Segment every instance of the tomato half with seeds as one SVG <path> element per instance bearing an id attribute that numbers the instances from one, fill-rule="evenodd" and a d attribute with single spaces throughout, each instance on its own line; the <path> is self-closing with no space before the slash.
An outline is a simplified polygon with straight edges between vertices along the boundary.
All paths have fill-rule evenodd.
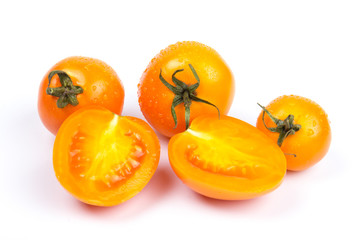
<path id="1" fill-rule="evenodd" d="M 103 61 L 96 59 L 87 57 L 73 56 L 62 60 L 55 64 L 45 75 L 41 82 L 38 97 L 38 110 L 40 118 L 47 129 L 55 135 L 63 122 L 69 115 L 85 106 L 94 105 L 102 106 L 117 114 L 121 114 L 123 108 L 124 98 L 124 89 L 121 80 L 113 69 Z"/>
<path id="2" fill-rule="evenodd" d="M 292 95 L 285 95 L 275 99 L 266 107 L 261 106 L 263 110 L 258 117 L 256 127 L 268 136 L 281 147 L 282 151 L 286 154 L 288 170 L 297 171 L 301 171 L 310 168 L 321 160 L 327 154 L 331 141 L 331 133 L 330 124 L 327 115 L 320 105 L 309 99 L 304 97 Z"/>
<path id="3" fill-rule="evenodd" d="M 213 49 L 201 43 L 190 41 L 184 41 L 169 46 L 153 58 L 142 75 L 138 88 L 139 105 L 144 116 L 153 127 L 162 134 L 168 137 L 172 136 L 187 129 L 192 120 L 201 115 L 207 113 L 214 113 L 227 114 L 231 106 L 233 100 L 235 88 L 235 84 L 233 75 L 230 69 L 221 56 Z"/>
<path id="4" fill-rule="evenodd" d="M 188 187 L 201 194 L 212 198 L 226 200 L 238 200 L 254 198 L 265 194 L 272 191 L 278 187 L 284 178 L 286 171 L 286 159 L 280 148 L 263 133 L 254 127 L 238 119 L 226 116 L 221 116 L 220 120 L 216 115 L 202 115 L 194 120 L 187 130 L 172 137 L 169 143 L 168 152 L 171 165 L 176 174 Z"/>
<path id="5" fill-rule="evenodd" d="M 66 119 L 60 128 L 55 140 L 53 155 L 53 163 L 56 176 L 63 187 L 79 200 L 88 204 L 100 206 L 112 206 L 124 202 L 139 193 L 145 186 L 153 175 L 157 167 L 159 161 L 160 149 L 159 141 L 154 132 L 148 124 L 142 120 L 137 118 L 117 115 L 106 109 L 101 107 L 86 107 L 79 110 Z"/>

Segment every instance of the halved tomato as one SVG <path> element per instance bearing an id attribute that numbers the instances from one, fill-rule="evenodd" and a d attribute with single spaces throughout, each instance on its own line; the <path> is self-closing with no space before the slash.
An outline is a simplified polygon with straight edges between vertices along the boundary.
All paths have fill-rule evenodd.
<path id="1" fill-rule="evenodd" d="M 189 129 L 172 137 L 169 143 L 168 152 L 171 165 L 177 176 L 188 186 L 195 191 L 203 195 L 213 198 L 227 200 L 235 200 L 248 199 L 260 196 L 273 190 L 279 186 L 286 172 L 286 159 L 280 148 L 263 133 L 254 127 L 238 119 L 226 116 L 221 116 L 220 120 L 216 115 L 203 115 L 193 120 Z"/>
<path id="2" fill-rule="evenodd" d="M 127 200 L 136 195 L 146 185 L 153 175 L 158 165 L 160 153 L 160 148 L 159 141 L 156 135 L 149 125 L 142 120 L 132 117 L 125 117 L 117 115 L 102 107 L 96 107 L 92 106 L 81 109 L 71 115 L 65 121 L 61 126 L 55 140 L 53 155 L 53 161 L 55 173 L 57 178 L 63 187 L 79 200 L 86 203 L 99 206 L 110 206 L 118 204 Z"/>

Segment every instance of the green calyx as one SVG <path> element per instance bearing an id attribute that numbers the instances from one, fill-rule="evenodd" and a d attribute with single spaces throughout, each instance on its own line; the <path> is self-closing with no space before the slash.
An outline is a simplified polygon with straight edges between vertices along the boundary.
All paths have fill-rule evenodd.
<path id="1" fill-rule="evenodd" d="M 218 112 L 218 116 L 220 117 L 220 112 L 217 106 L 205 100 L 201 99 L 196 96 L 196 90 L 200 84 L 200 80 L 195 70 L 191 64 L 188 64 L 197 82 L 197 83 L 189 86 L 175 77 L 178 72 L 184 71 L 184 69 L 179 69 L 175 71 L 172 75 L 172 80 L 175 86 L 168 83 L 162 76 L 162 72 L 161 68 L 159 77 L 161 81 L 169 90 L 175 94 L 171 107 L 171 113 L 175 123 L 175 129 L 177 126 L 177 118 L 175 110 L 175 107 L 184 102 L 185 112 L 185 117 L 186 129 L 188 129 L 190 120 L 190 108 L 192 101 L 204 103 L 212 106 L 216 108 Z"/>
<path id="2" fill-rule="evenodd" d="M 276 118 L 263 106 L 258 103 L 259 106 L 263 109 L 263 113 L 262 118 L 264 125 L 269 131 L 279 133 L 279 137 L 277 143 L 280 148 L 283 142 L 289 135 L 293 135 L 302 128 L 300 124 L 294 124 L 294 116 L 290 114 L 285 120 L 280 120 Z M 270 128 L 266 126 L 264 119 L 265 113 L 269 116 L 272 121 L 276 124 L 276 128 Z M 290 154 L 293 155 L 295 154 Z"/>
<path id="3" fill-rule="evenodd" d="M 54 70 L 48 75 L 49 85 L 48 83 L 48 87 L 45 92 L 49 95 L 54 96 L 59 98 L 57 101 L 57 107 L 59 108 L 63 108 L 70 104 L 74 106 L 78 105 L 79 103 L 77 99 L 77 95 L 83 93 L 83 89 L 79 86 L 74 86 L 70 77 L 64 71 L 58 70 Z M 52 88 L 50 86 L 49 88 L 52 77 L 57 74 L 59 76 L 61 87 Z"/>

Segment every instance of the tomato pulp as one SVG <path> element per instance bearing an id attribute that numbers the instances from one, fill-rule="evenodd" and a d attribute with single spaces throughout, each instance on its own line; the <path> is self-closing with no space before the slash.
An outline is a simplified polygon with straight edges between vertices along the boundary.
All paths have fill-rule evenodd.
<path id="1" fill-rule="evenodd" d="M 177 176 L 189 187 L 200 194 L 213 198 L 227 200 L 235 200 L 248 199 L 260 196 L 273 190 L 279 186 L 286 172 L 286 160 L 284 155 L 280 149 L 270 138 L 254 127 L 238 119 L 226 116 L 221 116 L 220 120 L 216 115 L 203 115 L 193 120 L 189 129 L 172 137 L 169 143 L 168 152 L 171 165 Z"/>
<path id="2" fill-rule="evenodd" d="M 62 125 L 56 137 L 53 153 L 53 161 L 55 173 L 57 178 L 63 187 L 78 199 L 86 203 L 99 206 L 112 206 L 124 202 L 137 194 L 146 185 L 153 175 L 157 167 L 160 153 L 160 146 L 157 137 L 151 128 L 142 120 L 132 117 L 127 117 L 119 116 L 102 107 L 86 107 L 71 115 Z"/>

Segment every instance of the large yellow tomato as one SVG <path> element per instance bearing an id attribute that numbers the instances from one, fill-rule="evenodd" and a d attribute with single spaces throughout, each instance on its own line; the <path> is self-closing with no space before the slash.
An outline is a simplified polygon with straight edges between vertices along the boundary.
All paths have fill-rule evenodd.
<path id="1" fill-rule="evenodd" d="M 152 59 L 142 76 L 138 88 L 139 103 L 142 113 L 150 124 L 163 135 L 170 137 L 177 133 L 184 131 L 189 126 L 190 122 L 198 116 L 205 113 L 216 113 L 227 114 L 233 101 L 235 87 L 233 75 L 225 62 L 215 50 L 201 43 L 190 41 L 173 44 L 161 51 L 156 57 Z"/>

